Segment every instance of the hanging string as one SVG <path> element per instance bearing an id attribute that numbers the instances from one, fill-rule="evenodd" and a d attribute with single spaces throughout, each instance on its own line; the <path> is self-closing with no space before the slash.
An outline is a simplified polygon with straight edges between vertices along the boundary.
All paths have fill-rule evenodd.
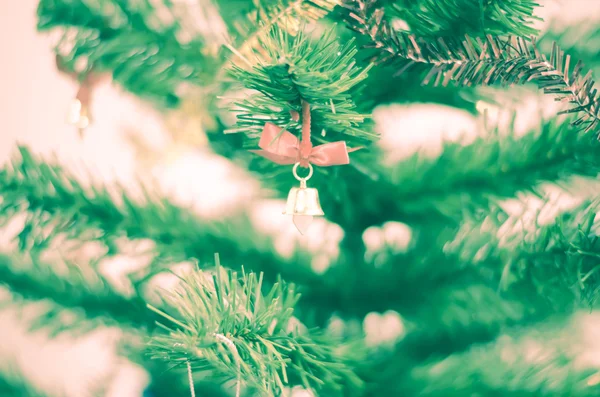
<path id="1" fill-rule="evenodd" d="M 311 121 L 310 104 L 302 99 L 301 105 L 302 104 L 301 138 L 299 151 L 300 155 L 299 163 L 301 167 L 307 168 L 309 165 L 309 159 L 313 146 L 311 140 Z"/>
<path id="2" fill-rule="evenodd" d="M 309 159 L 313 146 L 311 140 L 311 119 L 310 104 L 302 99 L 301 101 L 302 110 L 301 133 L 301 139 L 299 143 L 299 152 L 298 161 L 301 167 L 308 168 L 309 164 Z M 296 110 L 291 110 L 290 113 L 292 120 L 296 121 L 300 121 L 300 115 Z"/>
<path id="3" fill-rule="evenodd" d="M 232 354 L 237 364 L 238 374 L 235 397 L 240 397 L 241 393 L 241 359 L 238 352 L 237 348 L 234 343 L 230 339 L 225 336 L 221 334 L 215 334 L 216 339 L 224 343 L 228 348 Z"/>
<path id="4" fill-rule="evenodd" d="M 194 386 L 192 370 L 190 361 L 188 359 L 186 362 L 187 366 L 188 376 L 191 397 L 195 397 L 195 393 Z"/>

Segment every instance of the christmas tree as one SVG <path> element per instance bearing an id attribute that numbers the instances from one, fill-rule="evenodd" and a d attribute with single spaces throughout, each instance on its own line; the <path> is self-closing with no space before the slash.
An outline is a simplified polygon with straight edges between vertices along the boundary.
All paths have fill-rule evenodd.
<path id="1" fill-rule="evenodd" d="M 133 187 L 104 181 L 86 169 L 87 178 L 26 146 L 16 147 L 12 161 L 0 170 L 2 311 L 15 311 L 28 334 L 54 340 L 81 338 L 108 330 L 111 336 L 104 346 L 135 371 L 144 391 L 115 390 L 114 379 L 125 376 L 122 364 L 115 364 L 79 389 L 69 386 L 69 374 L 61 374 L 66 383 L 37 381 L 28 369 L 38 358 L 35 351 L 16 363 L 0 349 L 0 391 L 2 396 L 519 396 L 597 396 L 600 392 L 600 368 L 594 331 L 600 324 L 595 310 L 600 286 L 600 248 L 596 176 L 600 171 L 600 103 L 592 74 L 600 64 L 598 34 L 590 2 L 585 2 L 588 23 L 561 23 L 560 14 L 577 6 L 565 1 L 554 15 L 532 0 L 40 0 L 37 10 L 37 28 L 56 36 L 56 68 L 79 85 L 67 120 L 79 131 L 72 140 L 87 140 L 99 118 L 93 111 L 95 89 L 105 81 L 157 110 L 170 131 L 169 144 L 153 151 L 134 140 L 148 168 L 157 152 L 178 159 L 196 150 L 244 171 L 242 201 L 221 211 L 202 207 L 203 196 L 190 201 L 173 190 L 141 177 Z M 191 161 L 185 184 L 194 186 L 202 175 L 219 175 L 216 163 Z M 100 356 L 78 355 L 77 365 L 86 365 Z M 120 269 L 118 279 L 107 274 L 107 266 Z M 203 195 L 225 183 L 218 180 Z"/>

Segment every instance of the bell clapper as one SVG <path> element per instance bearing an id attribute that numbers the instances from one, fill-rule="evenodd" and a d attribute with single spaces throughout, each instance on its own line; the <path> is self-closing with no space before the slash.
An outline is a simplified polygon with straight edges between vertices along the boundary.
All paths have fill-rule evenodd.
<path id="1" fill-rule="evenodd" d="M 312 222 L 314 216 L 324 216 L 320 203 L 317 189 L 313 188 L 308 188 L 306 181 L 312 177 L 313 173 L 313 169 L 312 165 L 308 164 L 309 172 L 306 177 L 300 177 L 297 172 L 300 163 L 296 162 L 293 168 L 293 175 L 300 183 L 300 187 L 294 187 L 290 190 L 284 214 L 293 216 L 293 223 L 303 236 Z"/>

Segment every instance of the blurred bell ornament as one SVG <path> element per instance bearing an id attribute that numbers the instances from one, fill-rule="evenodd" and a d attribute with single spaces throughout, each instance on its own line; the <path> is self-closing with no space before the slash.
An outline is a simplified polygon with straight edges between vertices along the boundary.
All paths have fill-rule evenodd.
<path id="1" fill-rule="evenodd" d="M 87 127 L 91 124 L 92 120 L 90 111 L 93 85 L 95 84 L 97 79 L 88 74 L 83 79 L 80 83 L 76 96 L 70 106 L 67 116 L 67 123 L 76 127 L 79 133 L 81 138 Z"/>
<path id="2" fill-rule="evenodd" d="M 79 80 L 79 87 L 77 93 L 68 110 L 66 123 L 76 127 L 81 138 L 85 130 L 92 122 L 91 112 L 90 110 L 91 106 L 93 89 L 101 80 L 103 76 L 89 70 L 85 72 L 79 73 L 71 71 L 66 67 L 65 63 L 61 57 L 57 54 L 56 59 L 57 68 L 62 72 L 66 74 L 75 80 Z"/>
<path id="3" fill-rule="evenodd" d="M 314 188 L 308 188 L 306 182 L 313 175 L 313 167 L 308 163 L 309 173 L 304 179 L 297 174 L 297 170 L 300 162 L 294 164 L 293 173 L 295 178 L 300 181 L 300 187 L 293 187 L 289 192 L 285 211 L 284 212 L 285 215 L 291 215 L 294 224 L 300 233 L 304 235 L 311 224 L 314 216 L 323 216 L 324 214 L 320 204 L 318 190 Z"/>
<path id="4" fill-rule="evenodd" d="M 67 116 L 67 123 L 76 127 L 79 133 L 80 137 L 82 137 L 85 130 L 89 125 L 91 121 L 89 113 L 89 106 L 78 99 L 76 97 L 72 102 L 69 109 Z"/>

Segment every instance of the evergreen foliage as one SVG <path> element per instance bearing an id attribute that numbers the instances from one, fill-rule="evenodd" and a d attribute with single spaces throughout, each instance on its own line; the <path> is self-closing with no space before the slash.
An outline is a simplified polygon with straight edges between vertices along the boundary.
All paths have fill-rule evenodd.
<path id="1" fill-rule="evenodd" d="M 301 33 L 293 37 L 276 28 L 262 42 L 264 53 L 258 61 L 245 60 L 247 66 L 234 66 L 232 75 L 249 89 L 259 91 L 261 95 L 254 95 L 236 104 L 239 108 L 237 128 L 225 132 L 243 131 L 253 136 L 258 136 L 267 120 L 298 133 L 300 129 L 300 123 L 291 120 L 290 111 L 301 112 L 301 100 L 308 102 L 311 107 L 312 130 L 322 132 L 323 137 L 328 132 L 341 133 L 363 139 L 373 139 L 376 135 L 361 128 L 365 117 L 357 112 L 351 96 L 351 90 L 366 78 L 368 67 L 361 70 L 354 65 L 354 57 L 357 51 L 351 40 L 343 45 L 338 43 L 333 35 L 334 31 L 330 30 L 314 41 Z"/>
<path id="2" fill-rule="evenodd" d="M 160 324 L 167 332 L 164 336 L 160 335 L 153 338 L 149 346 L 153 356 L 174 364 L 184 365 L 189 361 L 193 368 L 200 371 L 209 370 L 216 379 L 243 383 L 265 396 L 280 395 L 287 384 L 293 379 L 300 382 L 307 388 L 325 388 L 345 390 L 344 395 L 358 393 L 361 382 L 347 363 L 361 359 L 361 349 L 356 349 L 318 331 L 302 331 L 300 322 L 294 325 L 293 308 L 297 303 L 299 295 L 295 293 L 293 285 L 287 285 L 279 280 L 264 296 L 261 290 L 263 279 L 262 273 L 257 277 L 254 273 L 238 275 L 217 266 L 212 275 L 197 271 L 182 279 L 181 289 L 166 293 L 165 299 L 169 307 L 176 308 L 178 312 L 177 318 L 150 306 L 152 310 L 157 312 L 172 324 L 173 328 Z"/>
<path id="3" fill-rule="evenodd" d="M 0 252 L 0 284 L 7 289 L 0 306 L 17 310 L 44 301 L 44 309 L 28 324 L 30 333 L 42 329 L 51 336 L 83 334 L 105 324 L 123 329 L 122 354 L 147 369 L 151 378 L 150 393 L 156 397 L 189 395 L 188 374 L 205 395 L 223 396 L 240 386 L 242 395 L 281 396 L 295 386 L 310 390 L 317 396 L 597 396 L 598 368 L 581 364 L 582 330 L 576 326 L 580 310 L 595 310 L 600 290 L 598 200 L 580 200 L 548 221 L 545 216 L 553 203 L 544 196 L 543 183 L 566 189 L 573 179 L 594 178 L 600 173 L 599 100 L 592 76 L 575 57 L 597 66 L 597 48 L 577 40 L 569 42 L 567 31 L 541 34 L 534 26 L 538 4 L 530 0 L 268 0 L 198 0 L 195 17 L 186 1 L 41 0 L 38 9 L 38 30 L 62 29 L 62 38 L 56 49 L 67 69 L 83 77 L 88 73 L 108 73 L 125 89 L 162 107 L 177 106 L 201 87 L 209 110 L 216 112 L 217 101 L 244 87 L 246 96 L 231 101 L 235 124 L 219 113 L 211 144 L 251 170 L 267 174 L 262 181 L 282 198 L 294 181 L 286 170 L 244 152 L 255 144 L 267 120 L 299 136 L 301 127 L 295 116 L 304 100 L 311 105 L 313 144 L 344 140 L 350 147 L 367 146 L 353 155 L 350 165 L 320 169 L 309 182 L 320 191 L 327 220 L 340 226 L 344 234 L 326 268 L 317 269 L 312 251 L 296 247 L 285 255 L 277 250 L 281 237 L 259 233 L 246 207 L 213 221 L 169 201 L 153 185 L 136 185 L 137 196 L 121 186 L 82 182 L 61 167 L 21 146 L 12 162 L 0 170 L 0 225 L 16 232 Z M 379 148 L 370 110 L 395 94 L 395 100 L 410 101 L 426 92 L 428 101 L 460 103 L 472 111 L 485 94 L 473 88 L 485 85 L 519 85 L 533 83 L 570 107 L 523 133 L 512 122 L 506 128 L 488 124 L 468 140 L 443 142 L 437 155 L 417 152 L 392 162 L 387 158 L 390 148 Z M 124 244 L 148 243 L 146 265 L 124 274 L 126 289 L 102 272 L 102 262 L 125 254 Z M 0 368 L 0 395 L 41 395 L 28 380 Z M 527 195 L 539 197 L 542 205 L 537 213 L 516 214 L 504 209 L 504 199 L 520 199 Z M 157 292 L 152 282 L 159 274 L 174 277 L 176 285 Z M 89 257 L 74 254 L 84 245 L 94 245 L 97 252 Z M 400 243 L 387 233 L 394 228 L 407 234 Z M 175 271 L 175 263 L 195 264 L 187 273 Z M 586 27 L 576 27 L 591 39 L 596 35 Z M 421 80 L 432 87 L 418 87 L 410 83 Z M 232 138 L 234 132 L 244 133 L 244 139 Z M 105 387 L 93 388 L 101 396 Z"/>
<path id="4" fill-rule="evenodd" d="M 296 32 L 302 24 L 321 18 L 337 4 L 336 0 L 281 0 L 269 1 L 252 8 L 246 13 L 234 12 L 222 21 L 229 29 L 222 29 L 217 21 L 210 21 L 215 17 L 206 1 L 199 15 L 207 29 L 194 27 L 183 2 L 165 1 L 156 7 L 149 2 L 106 0 L 77 2 L 57 0 L 41 0 L 38 9 L 38 29 L 43 31 L 58 28 L 63 29 L 64 34 L 57 48 L 66 67 L 83 75 L 90 72 L 99 73 L 107 72 L 112 74 L 114 80 L 133 93 L 150 99 L 167 106 L 175 106 L 179 103 L 183 85 L 210 86 L 216 76 L 221 84 L 226 76 L 220 72 L 226 70 L 229 58 L 215 43 L 231 43 L 237 53 L 246 54 L 254 49 L 259 41 L 275 26 L 281 26 Z M 240 10 L 230 4 L 221 4 L 221 9 Z"/>
<path id="5" fill-rule="evenodd" d="M 511 0 L 499 2 L 489 0 L 477 1 L 460 1 L 452 0 L 446 1 L 424 0 L 402 0 L 398 1 L 390 1 L 387 8 L 393 17 L 401 18 L 408 26 L 411 32 L 418 36 L 435 38 L 452 36 L 457 37 L 467 35 L 481 36 L 485 34 L 498 35 L 512 35 L 526 37 L 538 34 L 538 30 L 532 27 L 533 21 L 541 19 L 536 17 L 534 13 L 539 4 L 530 0 Z"/>
<path id="6" fill-rule="evenodd" d="M 565 101 L 575 105 L 564 113 L 582 113 L 580 118 L 574 121 L 575 125 L 582 125 L 586 131 L 595 130 L 599 122 L 599 101 L 591 71 L 582 74 L 583 65 L 579 62 L 572 65 L 571 56 L 564 53 L 555 43 L 549 59 L 538 50 L 535 41 L 528 43 L 528 38 L 511 36 L 506 32 L 507 37 L 493 36 L 487 33 L 484 40 L 470 36 L 446 38 L 441 36 L 434 39 L 416 36 L 407 32 L 396 32 L 386 19 L 383 8 L 377 8 L 377 2 L 358 0 L 355 7 L 350 6 L 349 23 L 355 30 L 368 37 L 372 47 L 377 49 L 384 61 L 399 58 L 407 61 L 402 70 L 415 63 L 428 64 L 429 70 L 424 79 L 424 84 L 446 85 L 452 82 L 464 86 L 496 84 L 510 85 L 534 82 L 546 93 L 556 95 L 558 100 Z"/>

